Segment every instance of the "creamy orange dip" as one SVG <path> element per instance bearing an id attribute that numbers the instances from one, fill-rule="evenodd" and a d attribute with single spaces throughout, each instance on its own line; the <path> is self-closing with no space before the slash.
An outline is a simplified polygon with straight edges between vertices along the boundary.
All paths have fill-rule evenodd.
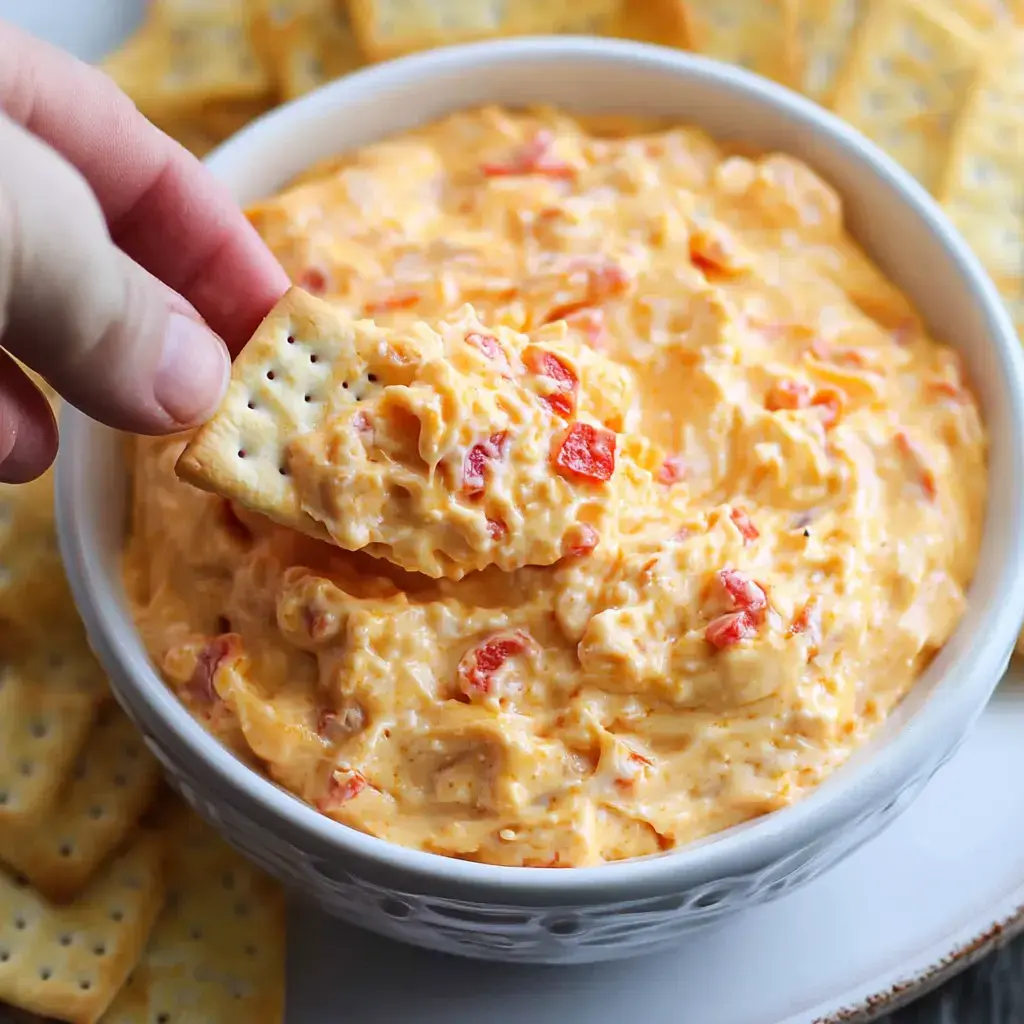
<path id="1" fill-rule="evenodd" d="M 844 234 L 839 199 L 810 169 L 789 157 L 732 155 L 695 130 L 487 109 L 466 112 L 335 160 L 251 211 L 252 221 L 297 282 L 387 330 L 418 321 L 458 323 L 465 303 L 495 336 L 507 327 L 572 353 L 599 354 L 626 383 L 608 399 L 618 421 L 596 425 L 642 444 L 642 458 L 617 445 L 615 456 L 630 460 L 632 483 L 550 566 L 486 567 L 457 579 L 435 578 L 307 538 L 178 481 L 172 469 L 185 439 L 139 441 L 134 465 L 134 517 L 124 572 L 140 630 L 167 683 L 210 730 L 279 783 L 338 821 L 406 846 L 496 864 L 578 866 L 663 851 L 789 804 L 811 789 L 871 735 L 956 627 L 976 560 L 986 492 L 985 435 L 955 352 L 928 338 L 910 305 Z M 519 510 L 539 544 L 549 518 Z"/>

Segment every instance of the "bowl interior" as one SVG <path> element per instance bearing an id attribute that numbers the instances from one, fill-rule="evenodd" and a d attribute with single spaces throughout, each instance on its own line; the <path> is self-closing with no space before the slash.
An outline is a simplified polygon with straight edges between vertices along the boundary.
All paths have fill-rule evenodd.
<path id="1" fill-rule="evenodd" d="M 991 485 L 983 549 L 965 618 L 957 632 L 875 740 L 800 804 L 662 858 L 572 872 L 617 871 L 636 876 L 669 859 L 698 869 L 735 870 L 758 841 L 763 854 L 838 824 L 857 807 L 886 800 L 940 744 L 954 745 L 965 723 L 978 713 L 1004 667 L 1024 610 L 1024 591 L 1020 582 L 1024 415 L 1021 360 L 1009 320 L 977 263 L 920 187 L 852 130 L 789 91 L 727 66 L 658 48 L 606 41 L 559 39 L 484 44 L 443 50 L 362 72 L 262 118 L 212 154 L 208 164 L 243 204 L 272 193 L 314 161 L 430 120 L 454 109 L 490 102 L 518 105 L 546 103 L 581 112 L 616 112 L 663 116 L 700 126 L 719 138 L 741 139 L 763 149 L 786 151 L 810 164 L 843 195 L 848 228 L 893 280 L 910 295 L 937 337 L 958 347 L 982 402 L 991 436 Z M 91 631 L 105 635 L 129 662 L 135 685 L 207 756 L 214 744 L 186 715 L 146 662 L 121 585 L 119 567 L 125 520 L 125 469 L 120 438 L 69 409 L 64 418 L 59 483 L 60 527 L 70 574 Z M 304 828 L 333 828 L 339 842 L 386 844 L 351 834 L 290 799 Z M 447 872 L 437 856 L 393 849 L 389 854 L 425 870 Z M 452 871 L 509 880 L 517 870 L 453 862 Z M 566 873 L 531 869 L 529 886 L 567 886 Z"/>

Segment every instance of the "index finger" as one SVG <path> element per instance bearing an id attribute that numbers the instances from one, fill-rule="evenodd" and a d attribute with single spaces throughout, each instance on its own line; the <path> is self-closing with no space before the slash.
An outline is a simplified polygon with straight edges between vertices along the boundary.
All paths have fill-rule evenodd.
<path id="1" fill-rule="evenodd" d="M 287 276 L 226 190 L 194 157 L 144 118 L 106 74 L 0 21 L 0 109 L 62 155 L 81 172 L 98 199 L 116 244 L 129 256 L 189 301 L 234 352 L 238 350 L 289 284 Z"/>

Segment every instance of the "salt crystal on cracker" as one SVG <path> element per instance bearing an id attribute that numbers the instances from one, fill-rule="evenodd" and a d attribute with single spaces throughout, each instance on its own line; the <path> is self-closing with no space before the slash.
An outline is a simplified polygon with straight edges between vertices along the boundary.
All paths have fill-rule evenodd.
<path id="1" fill-rule="evenodd" d="M 0 829 L 0 860 L 25 877 L 51 900 L 64 901 L 73 898 L 88 882 L 106 858 L 125 840 L 154 796 L 160 779 L 157 763 L 146 750 L 140 735 L 127 717 L 112 704 L 104 709 L 71 771 L 71 776 L 46 814 L 18 826 L 6 826 Z"/>
<path id="2" fill-rule="evenodd" d="M 58 908 L 49 904 L 26 884 L 0 872 L 0 999 L 24 1009 L 74 1024 L 94 1024 L 98 1022 L 139 958 L 164 899 L 163 839 L 144 831 L 72 903 Z"/>
<path id="3" fill-rule="evenodd" d="M 191 812 L 182 811 L 171 818 L 166 829 L 169 836 L 168 899 L 140 962 L 104 1017 L 101 1024 L 150 1024 L 154 1021 L 257 1024 L 280 1024 L 284 1016 L 286 940 L 285 901 L 281 887 L 241 857 Z"/>

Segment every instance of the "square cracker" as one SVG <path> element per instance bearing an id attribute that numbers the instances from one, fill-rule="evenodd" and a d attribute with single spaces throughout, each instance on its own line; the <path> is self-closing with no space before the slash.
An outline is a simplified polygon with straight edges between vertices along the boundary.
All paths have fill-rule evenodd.
<path id="1" fill-rule="evenodd" d="M 0 485 L 0 624 L 6 632 L 11 625 L 20 633 L 36 635 L 45 640 L 56 626 L 78 623 L 78 615 L 67 583 L 57 542 L 54 520 L 53 472 L 50 470 L 32 482 L 18 485 Z"/>
<path id="2" fill-rule="evenodd" d="M 993 35 L 982 61 L 983 68 L 976 81 L 961 116 L 951 144 L 950 158 L 938 197 L 947 214 L 974 249 L 1009 306 L 1011 314 L 1024 342 L 1024 30 L 1019 29 Z"/>
<path id="3" fill-rule="evenodd" d="M 870 0 L 800 0 L 799 6 L 798 29 L 801 58 L 799 87 L 804 94 L 825 106 L 830 106 L 838 78 L 853 47 L 854 41 L 870 4 Z"/>
<path id="4" fill-rule="evenodd" d="M 350 0 L 352 23 L 361 48 L 370 60 L 381 60 L 433 47 L 490 38 L 553 33 L 598 34 L 613 33 L 624 0 Z"/>
<path id="5" fill-rule="evenodd" d="M 947 159 L 950 135 L 966 99 L 982 53 L 982 36 L 955 14 L 916 0 L 878 0 L 868 13 L 836 89 L 833 109 L 883 148 L 932 191 L 938 186 Z"/>
<path id="6" fill-rule="evenodd" d="M 694 51 L 729 63 L 736 64 L 785 84 L 795 86 L 799 80 L 798 17 L 798 0 L 688 0 L 685 6 L 689 44 Z"/>
<path id="7" fill-rule="evenodd" d="M 228 1021 L 249 1024 L 280 1024 L 284 1018 L 286 943 L 285 903 L 282 888 L 233 851 L 208 826 L 190 812 L 182 810 L 172 815 L 168 828 L 171 840 L 168 867 L 168 900 L 140 961 L 103 1019 L 101 1024 L 147 1024 L 165 1019 L 173 1024 L 217 1024 Z"/>
<path id="8" fill-rule="evenodd" d="M 138 960 L 164 899 L 163 838 L 143 831 L 72 904 L 54 908 L 27 885 L 0 872 L 0 998 L 32 1012 L 76 1024 L 96 1024 Z"/>
<path id="9" fill-rule="evenodd" d="M 236 359 L 229 389 L 222 406 L 185 449 L 176 465 L 178 477 L 347 550 L 361 550 L 427 576 L 454 579 L 494 564 L 504 570 L 554 563 L 582 543 L 594 543 L 613 516 L 623 486 L 630 486 L 632 463 L 614 449 L 632 398 L 631 380 L 621 368 L 581 344 L 575 351 L 565 344 L 563 323 L 528 337 L 503 327 L 493 331 L 480 323 L 469 306 L 450 322 L 383 329 L 369 320 L 351 320 L 328 303 L 294 289 L 285 296 Z M 574 472 L 583 450 L 607 469 L 607 475 Z"/>
<path id="10" fill-rule="evenodd" d="M 0 671 L 0 836 L 15 828 L 32 826 L 50 811 L 92 726 L 99 706 L 108 696 L 106 678 L 88 646 L 80 628 L 53 632 L 46 643 L 37 643 L 8 654 Z"/>
<path id="11" fill-rule="evenodd" d="M 248 0 L 156 0 L 141 27 L 122 47 L 103 62 L 102 67 L 133 100 L 146 115 L 158 121 L 170 121 L 215 100 L 251 101 L 270 96 L 272 82 L 251 39 Z"/>
<path id="12" fill-rule="evenodd" d="M 154 796 L 160 779 L 157 763 L 146 750 L 141 737 L 128 718 L 113 704 L 104 708 L 71 771 L 71 776 L 47 813 L 21 826 L 0 828 L 0 860 L 28 879 L 44 895 L 57 902 L 71 900 L 82 890 L 107 857 L 125 840 Z"/>

